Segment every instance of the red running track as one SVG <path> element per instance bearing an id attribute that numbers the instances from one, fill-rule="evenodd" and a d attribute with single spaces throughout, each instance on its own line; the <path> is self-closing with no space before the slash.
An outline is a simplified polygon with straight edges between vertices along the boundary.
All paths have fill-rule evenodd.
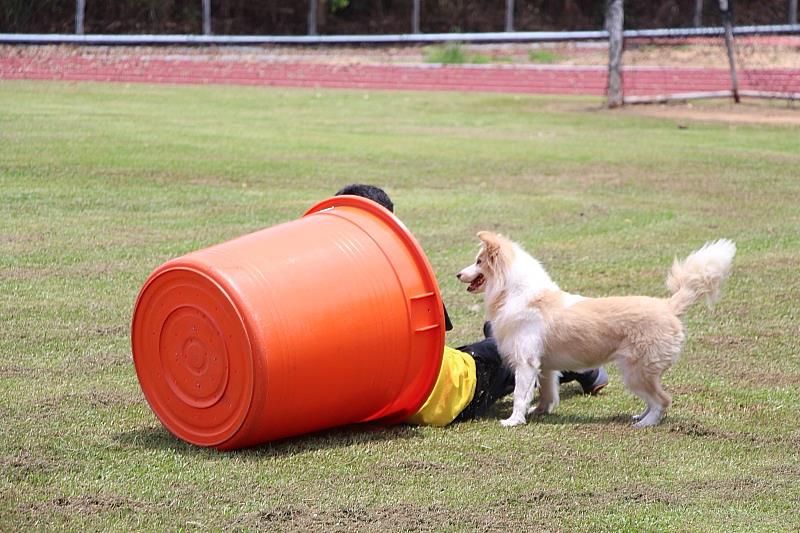
<path id="1" fill-rule="evenodd" d="M 597 66 L 511 65 L 336 64 L 286 59 L 270 59 L 236 58 L 229 55 L 222 59 L 204 55 L 170 55 L 139 57 L 128 55 L 27 54 L 9 52 L 0 50 L 0 79 L 19 79 L 190 84 L 224 84 L 290 87 L 349 88 L 362 89 L 475 91 L 540 94 L 575 94 L 600 96 L 606 93 L 607 69 Z M 624 70 L 624 89 L 626 95 L 647 95 L 699 91 L 717 91 L 731 88 L 728 70 L 685 67 L 633 67 Z M 741 89 L 800 93 L 800 69 L 770 68 L 745 70 L 739 73 Z"/>

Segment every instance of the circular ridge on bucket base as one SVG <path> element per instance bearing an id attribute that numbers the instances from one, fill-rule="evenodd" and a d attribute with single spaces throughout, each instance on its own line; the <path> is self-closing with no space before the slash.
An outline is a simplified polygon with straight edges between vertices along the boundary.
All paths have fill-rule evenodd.
<path id="1" fill-rule="evenodd" d="M 180 439 L 202 446 L 214 446 L 224 443 L 240 429 L 248 413 L 253 393 L 252 356 L 250 344 L 244 323 L 235 306 L 224 290 L 212 279 L 200 272 L 184 267 L 172 267 L 168 264 L 154 273 L 142 289 L 132 327 L 133 348 L 136 371 L 146 399 L 164 425 Z"/>

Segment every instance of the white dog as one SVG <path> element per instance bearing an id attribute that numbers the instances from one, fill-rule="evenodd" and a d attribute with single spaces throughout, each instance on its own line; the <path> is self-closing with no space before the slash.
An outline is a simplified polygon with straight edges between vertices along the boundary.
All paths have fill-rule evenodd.
<path id="1" fill-rule="evenodd" d="M 596 298 L 586 298 L 561 291 L 538 261 L 505 237 L 491 232 L 480 232 L 481 248 L 474 263 L 457 274 L 458 279 L 469 284 L 468 292 L 484 292 L 487 318 L 491 323 L 500 353 L 515 373 L 513 411 L 510 417 L 500 422 L 505 426 L 524 425 L 528 411 L 537 414 L 551 413 L 558 406 L 558 372 L 562 370 L 584 370 L 597 367 L 613 360 L 619 365 L 625 385 L 646 403 L 646 410 L 633 418 L 639 428 L 659 424 L 671 402 L 671 397 L 661 388 L 660 377 L 678 358 L 684 339 L 684 329 L 680 317 L 698 298 L 705 297 L 709 306 L 717 300 L 722 282 L 728 277 L 736 248 L 733 242 L 725 239 L 706 244 L 682 261 L 676 259 L 668 275 L 667 286 L 671 294 L 668 299 L 639 296 Z M 541 388 L 539 404 L 529 410 L 537 380 Z"/>

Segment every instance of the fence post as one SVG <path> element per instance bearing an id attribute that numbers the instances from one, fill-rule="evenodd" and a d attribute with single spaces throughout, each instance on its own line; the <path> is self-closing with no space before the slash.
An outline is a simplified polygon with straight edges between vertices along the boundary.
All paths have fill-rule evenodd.
<path id="1" fill-rule="evenodd" d="M 211 35 L 211 0 L 202 0 L 203 24 L 203 35 Z"/>
<path id="2" fill-rule="evenodd" d="M 693 17 L 693 26 L 697 28 L 702 26 L 703 0 L 695 0 L 694 12 Z"/>
<path id="3" fill-rule="evenodd" d="M 75 33 L 79 35 L 84 34 L 84 28 L 85 6 L 85 0 L 77 0 L 76 6 L 75 29 Z"/>
<path id="4" fill-rule="evenodd" d="M 308 23 L 308 35 L 317 35 L 317 14 L 318 4 L 317 0 L 309 0 Z"/>
<path id="5" fill-rule="evenodd" d="M 613 108 L 622 106 L 624 102 L 623 85 L 621 66 L 621 61 L 623 46 L 623 23 L 624 19 L 623 0 L 607 0 L 606 7 L 606 28 L 609 34 L 609 62 L 608 73 L 607 104 L 609 108 Z"/>
<path id="6" fill-rule="evenodd" d="M 505 32 L 514 32 L 514 0 L 506 0 L 506 7 Z"/>
<path id="7" fill-rule="evenodd" d="M 788 19 L 788 23 L 794 25 L 798 23 L 798 0 L 789 0 Z"/>
<path id="8" fill-rule="evenodd" d="M 416 34 L 420 32 L 420 0 L 413 0 L 412 13 L 412 19 L 411 23 L 412 29 L 412 33 Z"/>
<path id="9" fill-rule="evenodd" d="M 719 8 L 722 14 L 723 22 L 725 33 L 725 41 L 730 70 L 733 98 L 736 103 L 740 103 L 740 98 L 738 90 L 738 79 L 736 69 L 734 50 L 734 40 L 732 28 L 732 15 L 728 0 L 719 0 Z"/>

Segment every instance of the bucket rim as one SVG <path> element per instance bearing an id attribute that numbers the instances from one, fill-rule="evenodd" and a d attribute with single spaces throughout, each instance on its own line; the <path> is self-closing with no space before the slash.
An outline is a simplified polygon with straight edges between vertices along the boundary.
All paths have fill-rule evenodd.
<path id="1" fill-rule="evenodd" d="M 337 195 L 318 202 L 311 207 L 304 213 L 303 217 L 334 210 L 338 207 L 352 207 L 365 210 L 380 220 L 396 234 L 411 254 L 424 279 L 425 283 L 432 293 L 435 303 L 436 320 L 441 334 L 437 340 L 436 348 L 431 368 L 435 368 L 419 388 L 420 396 L 414 404 L 396 411 L 383 410 L 362 421 L 371 422 L 377 421 L 390 424 L 404 421 L 420 409 L 432 392 L 438 378 L 442 362 L 445 343 L 445 330 L 444 307 L 437 278 L 424 250 L 407 226 L 393 213 L 375 201 L 360 196 L 350 195 Z"/>

